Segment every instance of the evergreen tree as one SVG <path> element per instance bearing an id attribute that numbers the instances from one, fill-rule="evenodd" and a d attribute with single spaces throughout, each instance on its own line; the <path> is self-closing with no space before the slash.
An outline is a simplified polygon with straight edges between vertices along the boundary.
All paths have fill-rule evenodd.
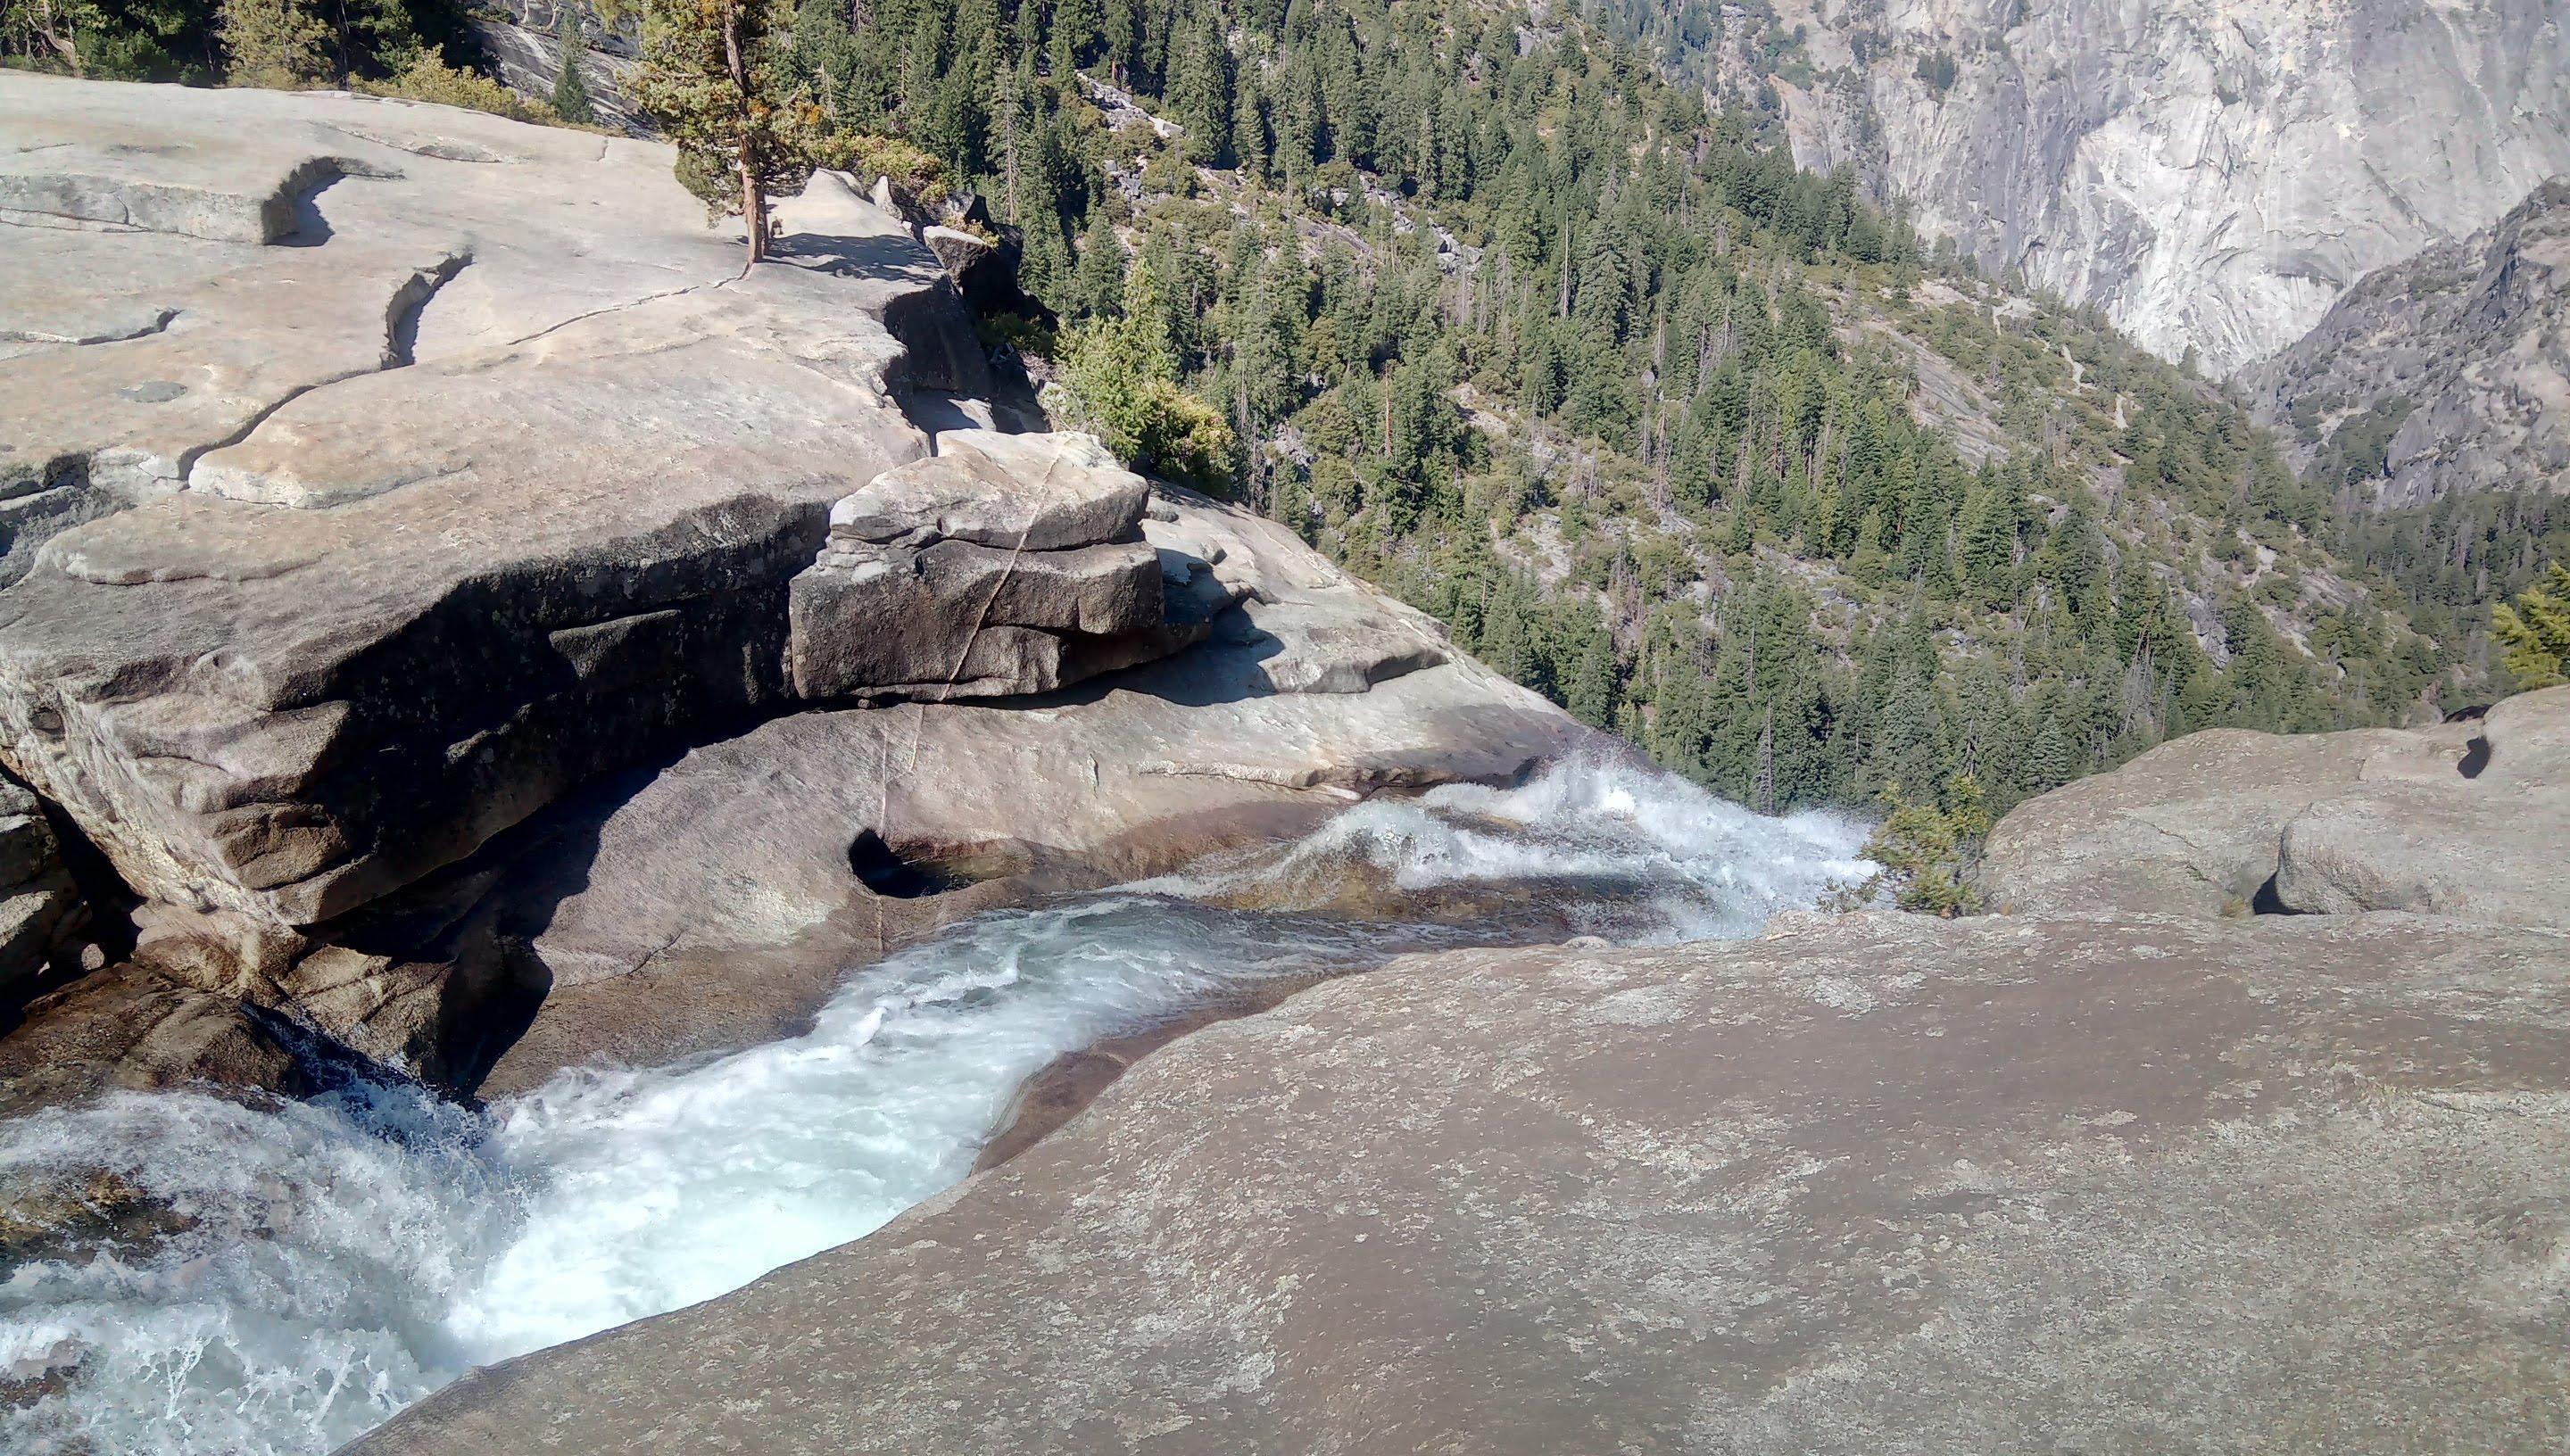
<path id="1" fill-rule="evenodd" d="M 766 257 L 769 230 L 768 199 L 780 191 L 798 190 L 813 168 L 821 127 L 820 111 L 794 83 L 778 0 L 646 0 L 643 16 L 643 62 L 636 83 L 637 100 L 677 146 L 676 175 L 717 216 L 736 213 L 744 218 L 751 264 Z"/>
<path id="2" fill-rule="evenodd" d="M 1074 292 L 1084 313 L 1100 317 L 1110 315 L 1120 309 L 1125 290 L 1126 260 L 1104 207 L 1091 209 L 1089 228 L 1079 251 Z"/>
<path id="3" fill-rule="evenodd" d="M 1210 4 L 1201 4 L 1178 27 L 1173 39 L 1163 99 L 1172 118 L 1183 130 L 1181 141 L 1184 157 L 1203 166 L 1221 164 L 1233 133 L 1231 57 L 1223 38 L 1219 14 Z"/>
<path id="4" fill-rule="evenodd" d="M 283 89 L 294 89 L 319 84 L 331 74 L 326 50 L 332 35 L 328 26 L 301 0 L 219 0 L 217 30 L 226 62 L 226 79 L 234 85 Z"/>
<path id="5" fill-rule="evenodd" d="M 566 5 L 558 14 L 557 35 L 559 46 L 559 65 L 552 97 L 553 110 L 565 121 L 585 125 L 595 122 L 595 110 L 583 71 L 587 49 L 581 23 L 574 9 Z"/>
<path id="6" fill-rule="evenodd" d="M 2512 606 L 2503 602 L 2493 608 L 2493 632 L 2506 650 L 2502 661 L 2520 689 L 2528 690 L 2570 682 L 2570 570 L 2556 562 L 2548 565 L 2548 585 L 2523 591 Z"/>

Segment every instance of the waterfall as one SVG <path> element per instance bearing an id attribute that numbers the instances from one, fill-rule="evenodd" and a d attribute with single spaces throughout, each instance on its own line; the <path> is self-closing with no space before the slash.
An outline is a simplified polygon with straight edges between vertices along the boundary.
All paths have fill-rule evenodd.
<path id="1" fill-rule="evenodd" d="M 581 1069 L 480 1112 L 401 1087 L 361 1085 L 307 1102 L 251 1106 L 196 1092 L 125 1093 L 0 1124 L 0 1192 L 86 1182 L 95 1202 L 149 1226 L 145 1236 L 22 1264 L 0 1285 L 0 1447 L 25 1452 L 319 1453 L 351 1438 L 471 1367 L 727 1291 L 781 1265 L 862 1236 L 963 1177 L 1027 1080 L 1063 1054 L 1265 982 L 1361 969 L 1408 950 L 1588 935 L 1654 941 L 1752 933 L 1770 914 L 1863 877 L 1860 827 L 1828 815 L 1767 819 L 1629 763 L 1559 764 L 1517 789 L 1443 788 L 1416 799 L 1362 802 L 1299 842 L 1036 909 L 982 915 L 851 975 L 805 1034 L 718 1057 L 651 1069 Z"/>

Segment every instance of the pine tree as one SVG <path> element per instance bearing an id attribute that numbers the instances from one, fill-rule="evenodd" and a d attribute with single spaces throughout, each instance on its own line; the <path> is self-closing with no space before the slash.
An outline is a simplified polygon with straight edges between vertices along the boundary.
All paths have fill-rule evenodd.
<path id="1" fill-rule="evenodd" d="M 793 74 L 781 26 L 782 0 L 646 0 L 643 24 L 643 63 L 636 84 L 637 100 L 677 146 L 676 175 L 717 216 L 738 213 L 745 221 L 751 264 L 765 259 L 768 243 L 768 198 L 780 191 L 798 189 L 811 171 L 821 124 L 819 108 L 792 83 Z"/>
<path id="2" fill-rule="evenodd" d="M 595 121 L 595 109 L 583 72 L 583 65 L 587 52 L 583 28 L 576 12 L 566 5 L 558 14 L 559 67 L 552 98 L 553 110 L 566 122 L 587 126 Z"/>
<path id="3" fill-rule="evenodd" d="M 1221 164 L 1232 133 L 1233 81 L 1231 59 L 1222 34 L 1219 14 L 1210 4 L 1199 4 L 1172 36 L 1167 81 L 1162 95 L 1172 119 L 1185 130 L 1181 142 L 1188 161 L 1210 166 Z"/>
<path id="4" fill-rule="evenodd" d="M 1244 76 L 1234 102 L 1231 150 L 1235 165 L 1248 177 L 1265 180 L 1272 175 L 1271 152 L 1265 106 L 1252 82 Z"/>
<path id="5" fill-rule="evenodd" d="M 2493 608 L 2493 633 L 2506 649 L 2502 661 L 2520 689 L 2528 690 L 2570 682 L 2570 570 L 2555 562 L 2548 564 L 2546 585 L 2521 592 L 2514 604 L 2500 603 Z"/>
<path id="6" fill-rule="evenodd" d="M 1089 226 L 1077 258 L 1074 292 L 1081 310 L 1094 318 L 1111 315 L 1121 307 L 1125 289 L 1126 264 L 1123 251 L 1104 207 L 1091 209 Z"/>

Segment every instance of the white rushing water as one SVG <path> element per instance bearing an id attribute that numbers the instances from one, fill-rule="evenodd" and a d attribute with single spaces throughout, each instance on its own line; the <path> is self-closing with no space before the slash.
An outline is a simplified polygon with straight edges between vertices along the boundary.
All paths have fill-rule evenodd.
<path id="1" fill-rule="evenodd" d="M 101 1186 L 157 1221 L 161 1237 L 98 1244 L 18 1267 L 0 1284 L 0 1449 L 31 1452 L 317 1453 L 353 1437 L 469 1368 L 726 1291 L 777 1266 L 861 1236 L 964 1176 L 1024 1082 L 1063 1053 L 1178 1014 L 1216 994 L 1273 978 L 1363 967 L 1405 949 L 1597 933 L 1630 941 L 1749 934 L 1772 913 L 1864 876 L 1858 827 L 1826 815 L 1764 820 L 1672 779 L 1621 765 L 1574 764 L 1512 790 L 1454 789 L 1355 806 L 1299 844 L 1161 881 L 969 921 L 852 976 L 805 1035 L 674 1068 L 576 1071 L 481 1113 L 400 1088 L 358 1087 L 305 1103 L 255 1108 L 194 1093 L 127 1094 L 0 1124 L 0 1190 Z"/>

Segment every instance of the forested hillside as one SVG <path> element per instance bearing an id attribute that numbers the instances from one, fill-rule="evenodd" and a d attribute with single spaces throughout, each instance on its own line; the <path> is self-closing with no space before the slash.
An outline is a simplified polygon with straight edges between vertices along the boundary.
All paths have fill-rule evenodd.
<path id="1" fill-rule="evenodd" d="M 1051 404 L 1149 467 L 1254 500 L 1340 559 L 1443 616 L 1465 646 L 1705 784 L 1761 808 L 1875 801 L 1888 789 L 1992 809 L 2213 723 L 2309 730 L 2401 719 L 2422 696 L 2472 688 L 2379 576 L 2341 562 L 2329 492 L 2296 479 L 2267 435 L 2216 389 L 2126 344 L 2101 322 L 1990 281 L 1837 178 L 1795 172 L 1752 110 L 1713 111 L 1643 50 L 1544 11 L 1482 3 L 1153 0 L 802 0 L 786 65 L 834 130 L 900 136 L 943 163 L 949 188 L 977 190 L 1019 246 L 1027 309 L 985 323 L 1052 381 Z M 2414 566 L 2413 551 L 2364 536 L 2366 559 Z M 2456 641 L 2474 628 L 2455 611 L 2434 623 Z"/>
<path id="2" fill-rule="evenodd" d="M 1063 324 L 1001 329 L 1067 366 L 1057 402 L 1112 425 L 1137 419 L 1123 392 L 1157 379 L 1196 402 L 1156 437 L 1204 444 L 1218 412 L 1227 482 L 1366 573 L 1441 614 L 1468 647 L 1695 778 L 1761 808 L 1872 800 L 1888 786 L 2006 803 L 2211 723 L 2305 730 L 2398 719 L 2441 670 L 2437 652 L 2314 542 L 2330 501 L 2298 482 L 2240 408 L 2085 318 L 1982 281 L 1837 180 L 1797 174 L 1741 114 L 1710 114 L 1634 51 L 1506 7 L 1350 4 L 998 7 L 873 4 L 853 32 L 836 0 L 808 0 L 795 31 L 816 92 L 855 126 L 900 131 L 982 190 L 1024 238 L 1024 282 Z M 1147 422 L 1118 444 L 1150 454 Z"/>

